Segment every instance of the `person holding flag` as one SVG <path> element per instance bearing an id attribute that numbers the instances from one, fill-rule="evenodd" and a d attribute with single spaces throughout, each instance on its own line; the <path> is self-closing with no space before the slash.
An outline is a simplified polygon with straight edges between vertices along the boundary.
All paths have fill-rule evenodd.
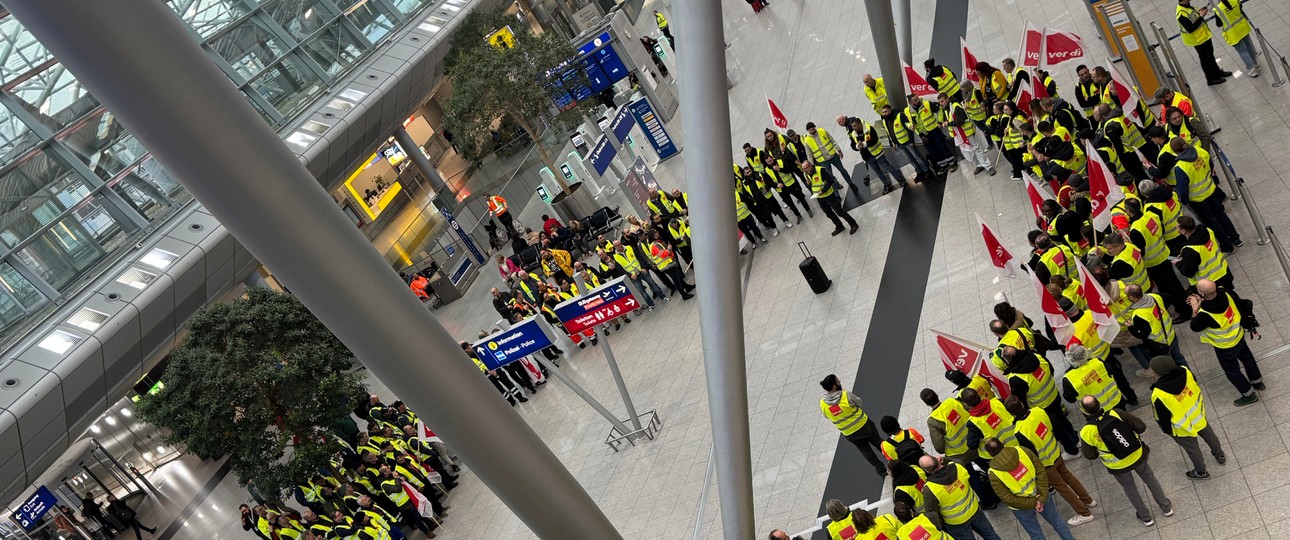
<path id="1" fill-rule="evenodd" d="M 969 118 L 961 103 L 952 102 L 946 93 L 942 92 L 937 95 L 937 100 L 940 107 L 940 115 L 941 125 L 950 130 L 965 159 L 970 162 L 975 161 L 976 167 L 972 174 L 979 174 L 986 170 L 991 177 L 997 173 L 986 154 L 988 143 Z"/>
<path id="2" fill-rule="evenodd" d="M 1025 69 L 1018 66 L 1012 58 L 1005 58 L 1001 63 L 1001 67 L 1008 81 L 1008 99 L 1015 101 L 1020 102 L 1020 94 L 1023 87 L 1029 88 L 1031 84 L 1031 78 L 1029 73 Z"/>
<path id="3" fill-rule="evenodd" d="M 944 94 L 951 97 L 951 101 L 959 102 L 959 83 L 953 72 L 950 71 L 947 67 L 937 64 L 933 58 L 928 58 L 924 63 L 927 81 L 932 84 L 934 89 L 940 94 Z"/>
<path id="4" fill-rule="evenodd" d="M 1130 156 L 1139 151 L 1148 156 L 1157 156 L 1160 151 L 1155 144 L 1145 138 L 1137 125 L 1123 115 L 1123 111 L 1108 104 L 1103 103 L 1096 106 L 1094 113 L 1094 121 L 1098 127 L 1099 135 L 1111 143 L 1118 156 Z M 1135 178 L 1149 178 L 1146 169 L 1139 159 L 1121 159 L 1122 164 L 1128 172 L 1132 173 Z"/>

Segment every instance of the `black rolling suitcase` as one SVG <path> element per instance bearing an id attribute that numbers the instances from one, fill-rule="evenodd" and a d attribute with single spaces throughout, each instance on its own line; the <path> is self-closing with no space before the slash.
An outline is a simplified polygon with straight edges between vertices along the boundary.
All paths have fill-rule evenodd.
<path id="1" fill-rule="evenodd" d="M 798 242 L 798 245 L 802 252 L 805 258 L 799 265 L 801 272 L 815 294 L 822 294 L 830 289 L 832 282 L 828 277 L 817 259 L 811 255 L 804 242 Z"/>

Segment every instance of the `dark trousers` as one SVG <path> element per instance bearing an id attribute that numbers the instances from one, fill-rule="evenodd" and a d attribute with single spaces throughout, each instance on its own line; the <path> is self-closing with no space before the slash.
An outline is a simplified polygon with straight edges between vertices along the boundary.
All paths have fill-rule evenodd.
<path id="1" fill-rule="evenodd" d="M 877 469 L 885 470 L 885 465 L 875 452 L 875 450 L 881 451 L 880 447 L 882 440 L 877 431 L 876 427 L 870 419 L 864 427 L 849 435 L 845 435 L 844 438 L 856 446 L 868 462 Z"/>
<path id="2" fill-rule="evenodd" d="M 1120 154 L 1120 161 L 1125 170 L 1130 173 L 1136 178 L 1151 178 L 1141 160 L 1131 151 L 1126 150 L 1126 153 Z M 1145 155 L 1148 150 L 1145 144 L 1141 149 Z M 1146 144 L 1152 144 L 1149 140 Z"/>
<path id="3" fill-rule="evenodd" d="M 496 216 L 499 222 L 500 222 L 510 235 L 514 236 L 516 232 L 513 222 L 513 218 L 509 212 L 509 211 Z"/>
<path id="4" fill-rule="evenodd" d="M 513 362 L 506 365 L 505 370 L 509 373 L 511 381 L 526 389 L 530 393 L 534 393 L 536 389 L 532 381 L 529 377 L 525 367 L 519 362 Z"/>
<path id="5" fill-rule="evenodd" d="M 1215 80 L 1224 78 L 1223 71 L 1217 63 L 1214 53 L 1213 38 L 1203 43 L 1199 44 L 1194 47 L 1203 71 L 1208 80 Z"/>
<path id="6" fill-rule="evenodd" d="M 133 530 L 138 540 L 143 540 L 141 529 L 146 530 L 152 535 L 156 532 L 155 528 L 148 527 L 138 522 L 137 520 L 132 519 L 128 521 L 127 526 Z"/>
<path id="7" fill-rule="evenodd" d="M 777 229 L 773 216 L 773 212 L 763 198 L 754 204 L 749 205 L 749 208 L 757 222 L 764 228 L 775 230 Z M 779 212 L 782 214 L 782 210 Z"/>
<path id="8" fill-rule="evenodd" d="M 679 263 L 674 262 L 664 270 L 660 271 L 660 275 L 663 279 L 665 286 L 671 289 L 672 294 L 681 293 L 683 296 L 693 289 L 693 285 L 686 282 L 683 272 L 681 271 Z"/>
<path id="9" fill-rule="evenodd" d="M 1051 404 L 1044 409 L 1051 420 L 1054 436 L 1067 454 L 1079 454 L 1079 441 L 1077 433 L 1070 421 L 1065 414 L 1062 400 L 1059 398 L 1053 400 Z"/>
<path id="10" fill-rule="evenodd" d="M 758 202 L 758 206 L 762 209 L 763 214 L 769 223 L 768 227 L 775 228 L 774 221 L 772 216 L 777 217 L 785 223 L 790 223 L 780 204 L 773 195 L 769 198 L 763 198 Z"/>
<path id="11" fill-rule="evenodd" d="M 1223 197 L 1217 190 L 1201 202 L 1189 202 L 1188 206 L 1193 209 L 1202 223 L 1206 225 L 1214 234 L 1220 245 L 1222 251 L 1229 252 L 1235 248 L 1234 243 L 1240 241 L 1240 236 L 1231 220 L 1225 211 L 1223 204 Z"/>
<path id="12" fill-rule="evenodd" d="M 821 163 L 816 164 L 823 168 L 833 167 L 839 170 L 844 179 L 847 184 L 851 183 L 850 171 L 843 165 L 841 156 L 835 155 Z"/>
<path id="13" fill-rule="evenodd" d="M 1104 361 L 1107 372 L 1111 375 L 1122 394 L 1125 400 L 1129 406 L 1136 406 L 1138 402 L 1138 397 L 1136 393 L 1133 389 L 1123 370 L 1122 365 L 1113 348 L 1111 354 Z"/>
<path id="14" fill-rule="evenodd" d="M 1228 349 L 1214 348 L 1219 363 L 1227 377 L 1241 395 L 1246 395 L 1252 391 L 1251 383 L 1262 383 L 1262 375 L 1256 360 L 1244 338 L 1236 346 Z M 1240 371 L 1243 366 L 1245 372 Z"/>
<path id="15" fill-rule="evenodd" d="M 957 166 L 957 158 L 946 134 L 941 129 L 933 129 L 926 134 L 922 135 L 923 140 L 933 163 L 942 167 Z"/>
<path id="16" fill-rule="evenodd" d="M 687 244 L 685 245 L 680 245 L 674 247 L 676 251 L 687 263 L 693 264 L 694 260 L 691 246 Z"/>
<path id="17" fill-rule="evenodd" d="M 1190 308 L 1186 303 L 1185 289 L 1177 275 L 1172 264 L 1167 261 L 1147 268 L 1146 271 L 1150 280 L 1155 286 L 1158 292 L 1172 299 L 1172 306 L 1178 315 L 1190 314 Z"/>
<path id="18" fill-rule="evenodd" d="M 781 198 L 791 211 L 800 219 L 802 214 L 797 208 L 793 200 L 795 197 L 808 214 L 812 214 L 809 207 L 800 182 L 796 182 L 790 186 L 786 185 L 784 189 L 779 192 Z"/>
<path id="19" fill-rule="evenodd" d="M 749 217 L 739 220 L 738 224 L 738 228 L 748 238 L 750 242 L 765 241 L 765 239 L 751 215 Z"/>
<path id="20" fill-rule="evenodd" d="M 831 195 L 818 198 L 817 200 L 821 209 L 839 231 L 844 228 L 843 221 L 854 227 L 858 227 L 858 223 L 843 210 L 841 199 L 836 192 Z"/>
<path id="21" fill-rule="evenodd" d="M 1023 159 L 1025 152 L 1025 148 L 1017 148 L 1013 149 L 1004 149 L 1002 153 L 1012 167 L 1012 177 L 1018 179 L 1022 178 L 1022 171 L 1024 170 Z"/>

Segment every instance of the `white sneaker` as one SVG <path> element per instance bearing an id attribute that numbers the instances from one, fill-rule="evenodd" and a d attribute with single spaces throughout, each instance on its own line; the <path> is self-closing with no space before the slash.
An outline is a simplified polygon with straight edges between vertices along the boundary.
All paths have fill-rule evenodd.
<path id="1" fill-rule="evenodd" d="M 1150 369 L 1144 368 L 1135 371 L 1135 375 L 1139 377 L 1148 378 L 1155 378 L 1155 373 Z"/>
<path id="2" fill-rule="evenodd" d="M 1260 74 L 1260 70 L 1258 66 L 1254 66 L 1248 70 L 1248 76 L 1252 78 L 1257 78 Z"/>
<path id="3" fill-rule="evenodd" d="M 1095 519 L 1094 515 L 1082 516 L 1077 514 L 1073 517 L 1067 521 L 1069 526 L 1077 526 L 1091 521 Z"/>
<path id="4" fill-rule="evenodd" d="M 773 237 L 777 237 L 779 236 L 779 232 L 778 229 L 772 229 L 772 235 Z"/>
<path id="5" fill-rule="evenodd" d="M 1095 500 L 1093 500 L 1085 505 L 1089 508 L 1093 508 L 1098 506 L 1099 502 Z"/>
<path id="6" fill-rule="evenodd" d="M 786 228 L 790 229 L 793 228 L 793 224 L 789 222 L 785 221 Z"/>
<path id="7" fill-rule="evenodd" d="M 1143 525 L 1147 527 L 1151 527 L 1155 525 L 1155 520 L 1153 519 L 1147 519 L 1149 520 L 1142 521 Z"/>
<path id="8" fill-rule="evenodd" d="M 1171 507 L 1171 509 L 1165 512 L 1164 511 L 1164 516 L 1167 517 L 1172 517 L 1175 513 L 1173 509 Z"/>

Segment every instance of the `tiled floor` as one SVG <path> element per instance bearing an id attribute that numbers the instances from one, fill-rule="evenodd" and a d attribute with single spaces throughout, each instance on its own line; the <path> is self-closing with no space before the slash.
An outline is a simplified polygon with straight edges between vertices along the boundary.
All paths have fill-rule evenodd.
<path id="1" fill-rule="evenodd" d="M 796 532 L 812 525 L 834 455 L 837 432 L 818 416 L 818 379 L 829 372 L 854 373 L 870 321 L 900 192 L 853 211 L 863 230 L 855 236 L 830 237 L 822 217 L 786 232 L 752 257 L 745 305 L 756 514 L 760 532 L 777 526 Z M 715 488 L 705 481 L 711 445 L 695 302 L 674 302 L 609 337 L 639 409 L 657 408 L 665 426 L 659 439 L 615 454 L 601 444 L 608 424 L 556 381 L 519 410 L 589 491 L 626 538 L 721 538 Z M 1262 358 L 1269 388 L 1262 403 L 1237 410 L 1230 403 L 1235 394 L 1211 355 L 1189 331 L 1179 335 L 1207 393 L 1210 417 L 1231 457 L 1227 465 L 1210 467 L 1214 478 L 1199 482 L 1187 480 L 1182 452 L 1152 425 L 1148 431 L 1154 468 L 1178 510 L 1151 530 L 1137 524 L 1121 490 L 1103 470 L 1085 461 L 1072 462 L 1072 468 L 1101 502 L 1096 521 L 1074 529 L 1078 538 L 1257 538 L 1286 536 L 1290 530 L 1290 452 L 1290 372 L 1282 346 L 1290 335 L 1290 288 L 1269 246 L 1257 246 L 1249 216 L 1238 202 L 1228 208 L 1247 242 L 1231 260 L 1239 290 L 1255 301 L 1265 338 L 1250 344 Z M 774 98 L 798 129 L 809 120 L 833 128 L 832 118 L 843 113 L 873 118 L 861 89 L 861 75 L 877 71 L 862 2 L 777 0 L 770 9 L 755 17 L 742 1 L 725 1 L 726 36 L 738 81 L 730 93 L 736 147 L 758 139 L 768 119 L 763 96 Z M 1038 310 L 1028 282 L 998 279 L 987 265 L 974 224 L 979 213 L 1013 246 L 1021 246 L 1031 218 L 1022 187 L 1003 176 L 977 177 L 961 173 L 950 176 L 913 359 L 901 409 L 902 424 L 923 427 L 926 409 L 915 397 L 922 387 L 946 388 L 936 350 L 924 336 L 933 328 L 990 344 L 986 325 L 1001 294 L 1032 314 Z M 1290 85 L 1272 89 L 1267 74 L 1261 79 L 1235 78 L 1221 87 L 1195 89 L 1193 97 L 1222 129 L 1219 138 L 1274 228 L 1290 232 L 1289 194 L 1290 162 L 1284 158 L 1290 135 Z M 994 62 L 1014 54 L 1025 20 L 1082 34 L 1096 64 L 1106 53 L 1080 0 L 980 0 L 972 3 L 967 38 L 978 57 Z M 533 537 L 499 501 L 467 473 L 451 498 L 452 516 L 442 537 L 481 539 Z M 497 319 L 485 297 L 498 278 L 488 271 L 465 298 L 436 313 L 455 335 L 470 337 Z M 569 348 L 568 372 L 614 411 L 622 410 L 600 351 Z M 1248 9 L 1275 47 L 1290 53 L 1290 2 L 1260 0 Z M 795 240 L 806 240 L 836 283 L 833 292 L 813 296 L 797 275 Z M 913 0 L 915 64 L 926 56 L 935 0 Z M 1143 24 L 1156 20 L 1170 28 L 1172 1 L 1134 4 Z M 247 496 L 227 487 L 228 479 L 210 499 L 222 509 L 217 518 L 232 524 L 231 510 Z M 223 527 L 190 527 L 179 532 L 178 538 L 246 537 Z M 683 155 L 664 164 L 661 183 L 683 186 Z M 1006 539 L 1021 537 L 1011 514 L 995 511 L 990 516 Z M 1194 79 L 1200 68 L 1191 52 L 1175 42 L 1181 61 Z M 1053 70 L 1063 90 L 1073 87 L 1073 67 Z M 1219 44 L 1220 63 L 1236 72 L 1234 51 Z M 1134 379 L 1141 393 L 1150 381 Z M 939 61 L 956 67 L 958 58 Z M 707 509 L 696 517 L 702 498 Z"/>

